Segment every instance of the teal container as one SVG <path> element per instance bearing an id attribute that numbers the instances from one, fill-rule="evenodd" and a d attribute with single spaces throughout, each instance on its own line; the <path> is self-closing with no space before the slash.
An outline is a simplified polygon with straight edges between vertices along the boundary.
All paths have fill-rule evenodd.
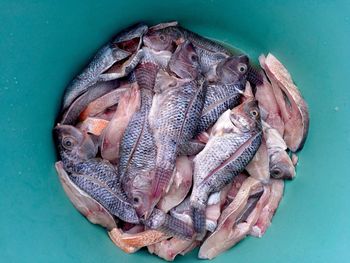
<path id="1" fill-rule="evenodd" d="M 255 58 L 261 53 L 272 52 L 287 66 L 309 105 L 311 118 L 309 137 L 300 156 L 296 179 L 286 184 L 285 194 L 271 226 L 262 240 L 249 237 L 227 252 L 216 258 L 213 262 L 348 262 L 350 257 L 350 191 L 349 180 L 350 134 L 349 116 L 350 112 L 350 90 L 349 86 L 350 66 L 350 1 L 252 1 L 130 1 L 107 0 L 91 1 L 46 0 L 36 1 L 0 0 L 0 107 L 1 111 L 0 134 L 1 164 L 0 191 L 0 262 L 105 262 L 162 262 L 144 250 L 132 255 L 125 254 L 110 241 L 104 229 L 91 224 L 76 211 L 64 193 L 54 170 L 55 154 L 51 132 L 65 86 L 83 67 L 100 46 L 121 29 L 137 21 L 144 21 L 151 24 L 171 20 L 178 20 L 184 26 L 206 36 L 226 42 L 243 50 Z M 176 260 L 182 262 L 191 262 L 196 259 L 196 251 L 184 257 L 179 256 Z"/>

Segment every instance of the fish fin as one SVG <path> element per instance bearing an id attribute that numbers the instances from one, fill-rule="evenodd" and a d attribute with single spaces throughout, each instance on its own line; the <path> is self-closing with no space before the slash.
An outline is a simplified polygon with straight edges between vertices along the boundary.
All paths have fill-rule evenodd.
<path id="1" fill-rule="evenodd" d="M 193 228 L 183 221 L 164 213 L 161 210 L 155 209 L 154 210 L 149 218 L 145 221 L 145 225 L 151 228 L 151 229 L 155 229 L 161 231 L 167 235 L 172 236 L 178 237 L 178 238 L 191 240 L 194 234 Z"/>
<path id="2" fill-rule="evenodd" d="M 205 214 L 205 206 L 193 206 L 192 204 L 191 210 L 192 214 L 193 226 L 196 233 L 201 234 L 206 231 L 205 230 L 206 217 Z"/>

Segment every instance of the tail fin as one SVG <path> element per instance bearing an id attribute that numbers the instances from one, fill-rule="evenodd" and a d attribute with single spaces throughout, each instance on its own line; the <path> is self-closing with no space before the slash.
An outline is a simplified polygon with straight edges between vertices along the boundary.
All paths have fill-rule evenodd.
<path id="1" fill-rule="evenodd" d="M 194 234 L 193 228 L 181 220 L 171 216 L 157 209 L 154 209 L 154 210 L 149 218 L 144 222 L 146 226 L 150 227 L 151 229 L 155 229 L 161 231 L 166 234 L 170 236 L 174 236 L 182 239 L 186 239 L 191 240 Z"/>

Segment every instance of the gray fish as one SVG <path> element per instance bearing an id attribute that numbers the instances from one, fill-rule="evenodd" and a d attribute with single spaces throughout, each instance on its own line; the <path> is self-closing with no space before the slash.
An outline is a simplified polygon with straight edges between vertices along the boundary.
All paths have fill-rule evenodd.
<path id="1" fill-rule="evenodd" d="M 144 37 L 144 42 L 145 46 L 149 47 L 155 50 L 165 50 L 174 51 L 179 44 L 185 40 L 189 40 L 193 44 L 194 48 L 197 53 L 199 57 L 200 62 L 202 71 L 204 72 L 208 71 L 211 66 L 217 63 L 223 59 L 228 57 L 232 55 L 228 49 L 216 42 L 203 37 L 193 32 L 176 25 L 175 26 L 171 23 L 167 24 L 162 24 L 165 26 L 156 26 L 150 29 Z"/>
<path id="2" fill-rule="evenodd" d="M 196 78 L 188 79 L 182 79 L 168 74 L 167 72 L 160 70 L 157 76 L 155 92 L 149 117 L 150 122 L 154 135 L 157 147 L 157 151 L 155 175 L 154 187 L 152 193 L 154 198 L 153 205 L 156 204 L 168 186 L 175 166 L 175 160 L 181 146 L 187 144 L 190 139 L 194 136 L 198 120 L 204 103 L 205 89 L 203 86 L 203 81 L 198 72 L 192 70 L 196 64 L 198 70 L 198 61 L 191 58 L 196 55 L 191 43 L 187 41 L 178 47 L 174 54 L 176 57 L 180 51 L 186 54 L 179 56 L 183 59 L 183 63 L 178 63 L 174 65 L 169 64 L 169 68 L 173 68 L 178 72 L 183 72 L 181 67 L 190 69 L 188 72 L 192 71 L 191 76 Z"/>
<path id="3" fill-rule="evenodd" d="M 96 83 L 99 79 L 100 75 L 110 67 L 117 61 L 123 60 L 131 55 L 130 52 L 125 51 L 116 46 L 112 44 L 107 44 L 99 50 L 92 60 L 88 65 L 83 71 L 83 72 L 76 77 L 69 85 L 66 89 L 63 100 L 63 110 L 67 109 L 76 98 L 83 93 L 92 85 Z"/>
<path id="4" fill-rule="evenodd" d="M 103 73 L 109 69 L 113 65 L 118 62 L 122 62 L 138 50 L 141 46 L 143 34 L 147 32 L 148 28 L 145 24 L 137 24 L 124 30 L 117 35 L 114 40 L 101 48 L 83 71 L 83 72 L 76 77 L 69 85 L 66 89 L 63 100 L 63 110 L 67 109 L 74 100 L 81 94 L 98 81 L 105 81 L 115 79 L 124 76 L 131 72 L 130 68 L 136 66 L 143 52 L 137 53 L 130 59 L 126 61 L 126 65 L 121 64 L 120 75 L 104 75 Z"/>
<path id="5" fill-rule="evenodd" d="M 141 96 L 141 107 L 133 116 L 124 133 L 120 147 L 120 160 L 118 170 L 121 177 L 121 181 L 122 185 L 139 216 L 146 218 L 151 214 L 153 207 L 151 203 L 151 194 L 155 163 L 156 147 L 152 131 L 149 123 L 148 116 L 151 108 L 153 95 L 153 90 L 155 83 L 157 73 L 160 67 L 158 63 L 150 50 L 146 50 L 145 55 L 140 63 L 135 70 L 135 78 L 140 88 Z M 170 54 L 167 58 L 170 59 Z M 165 55 L 164 60 L 166 60 Z"/>
<path id="6" fill-rule="evenodd" d="M 194 184 L 190 199 L 191 203 L 194 228 L 197 233 L 202 234 L 205 228 L 205 209 L 210 194 L 219 191 L 226 185 L 231 182 L 235 176 L 239 174 L 252 159 L 260 145 L 262 137 L 262 130 L 258 106 L 255 100 L 249 99 L 232 110 L 227 110 L 218 120 L 213 128 L 208 142 L 203 150 L 194 158 Z"/>
<path id="7" fill-rule="evenodd" d="M 208 84 L 205 102 L 197 130 L 198 133 L 205 131 L 214 124 L 222 113 L 229 109 L 231 109 L 239 103 L 241 95 L 245 88 L 246 81 L 249 64 L 249 60 L 247 56 L 243 55 L 241 56 L 235 56 L 225 59 L 218 64 L 208 78 Z"/>
<path id="8" fill-rule="evenodd" d="M 117 173 L 113 165 L 106 161 L 95 157 L 98 149 L 88 134 L 84 134 L 73 126 L 65 125 L 59 125 L 55 127 L 54 132 L 58 150 L 62 160 L 63 166 L 72 181 L 81 189 L 93 198 L 111 213 L 124 221 L 131 223 L 138 223 L 139 220 L 135 211 L 130 203 L 128 203 L 126 195 L 121 188 Z"/>

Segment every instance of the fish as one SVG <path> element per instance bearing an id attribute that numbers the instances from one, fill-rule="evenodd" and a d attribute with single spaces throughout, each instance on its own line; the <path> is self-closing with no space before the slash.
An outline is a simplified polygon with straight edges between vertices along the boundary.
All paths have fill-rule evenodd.
<path id="1" fill-rule="evenodd" d="M 95 157 L 97 153 L 97 148 L 93 141 L 88 134 L 82 132 L 73 126 L 65 125 L 57 125 L 54 129 L 54 133 L 57 146 L 64 168 L 72 182 L 103 206 L 110 213 L 124 221 L 131 223 L 138 223 L 139 219 L 136 212 L 128 201 L 126 196 L 120 185 L 119 178 L 116 170 L 112 164 L 107 161 Z"/>
<path id="2" fill-rule="evenodd" d="M 146 33 L 148 29 L 147 25 L 139 23 L 132 26 L 124 30 L 115 36 L 113 40 L 104 45 L 96 54 L 87 66 L 66 88 L 63 99 L 62 111 L 66 110 L 76 98 L 90 88 L 90 86 L 99 81 L 105 81 L 115 79 L 119 77 L 125 76 L 132 70 L 131 68 L 135 67 L 142 56 L 142 52 L 136 52 L 141 46 L 142 40 L 142 36 Z M 119 63 L 122 64 L 122 73 L 117 76 L 110 76 L 107 74 L 103 74 L 112 66 Z M 136 49 L 132 46 L 130 50 L 130 44 L 134 47 L 136 44 Z M 131 59 L 125 60 L 131 56 Z M 126 63 L 122 63 L 123 62 L 126 60 Z"/>
<path id="3" fill-rule="evenodd" d="M 152 212 L 155 205 L 151 194 L 153 187 L 156 152 L 156 147 L 154 135 L 150 125 L 149 116 L 151 109 L 157 73 L 161 69 L 167 64 L 171 56 L 170 52 L 164 51 L 158 52 L 160 56 L 156 56 L 152 49 L 145 49 L 145 55 L 139 64 L 135 69 L 135 78 L 140 88 L 141 102 L 141 107 L 132 117 L 125 131 L 121 141 L 119 153 L 120 157 L 118 167 L 118 171 L 120 175 L 122 186 L 127 194 L 130 201 L 133 205 L 140 218 L 147 218 Z"/>
<path id="4" fill-rule="evenodd" d="M 144 45 L 151 48 L 155 50 L 165 50 L 174 51 L 179 44 L 180 43 L 187 40 L 193 44 L 195 50 L 199 57 L 202 72 L 207 72 L 211 66 L 217 63 L 228 56 L 232 55 L 230 51 L 220 44 L 216 42 L 203 37 L 178 25 L 175 23 L 164 23 L 151 28 L 145 35 L 143 39 L 144 41 Z"/>
<path id="5" fill-rule="evenodd" d="M 179 204 L 184 200 L 189 192 L 192 185 L 192 172 L 193 168 L 192 165 L 192 161 L 186 156 L 179 156 L 176 160 L 176 167 L 174 171 L 173 180 L 168 191 L 160 200 L 157 205 L 159 209 L 166 213 Z"/>
<path id="6" fill-rule="evenodd" d="M 130 84 L 126 84 L 103 95 L 90 102 L 82 112 L 80 113 L 79 118 L 80 121 L 84 121 L 85 119 L 89 117 L 93 117 L 97 116 L 101 113 L 102 113 L 109 108 L 114 106 L 117 105 L 122 95 L 123 94 L 131 88 L 132 84 L 131 82 Z"/>
<path id="7" fill-rule="evenodd" d="M 294 152 L 301 150 L 305 142 L 308 133 L 309 125 L 309 114 L 308 107 L 305 101 L 302 97 L 297 87 L 294 83 L 290 74 L 281 62 L 273 55 L 270 52 L 265 59 L 261 58 L 263 67 L 272 84 L 279 108 L 280 108 L 285 128 L 283 137 L 289 149 Z"/>
<path id="8" fill-rule="evenodd" d="M 284 186 L 284 182 L 283 180 L 271 179 L 270 192 L 270 194 L 267 203 L 263 208 L 255 224 L 252 228 L 250 234 L 250 235 L 261 238 L 264 234 L 269 226 L 270 226 L 272 218 L 276 211 L 283 195 Z"/>
<path id="9" fill-rule="evenodd" d="M 264 138 L 263 136 L 261 144 L 258 150 L 251 161 L 249 163 L 245 168 L 249 175 L 265 184 L 269 182 L 270 177 L 269 158 L 266 142 Z"/>
<path id="10" fill-rule="evenodd" d="M 63 167 L 63 163 L 59 160 L 55 165 L 56 170 L 60 181 L 65 192 L 76 209 L 90 221 L 91 223 L 100 225 L 110 230 L 116 227 L 116 222 L 111 214 L 99 203 L 84 191 L 77 187 L 72 181 Z"/>
<path id="11" fill-rule="evenodd" d="M 157 148 L 155 174 L 152 193 L 153 197 L 153 206 L 157 203 L 168 187 L 175 165 L 176 157 L 181 149 L 181 145 L 185 145 L 194 137 L 198 120 L 203 107 L 205 94 L 205 89 L 202 84 L 204 82 L 199 73 L 191 79 L 182 79 L 171 75 L 167 72 L 159 69 L 154 90 L 155 91 L 149 116 L 149 120 L 154 136 Z M 174 54 L 185 53 L 182 57 L 183 63 L 176 65 L 177 69 L 181 67 L 188 68 L 193 68 L 196 64 L 198 69 L 198 63 L 191 58 L 196 54 L 191 44 L 187 40 L 177 48 Z M 173 68 L 170 63 L 169 68 Z"/>
<path id="12" fill-rule="evenodd" d="M 293 179 L 295 176 L 295 168 L 293 163 L 291 159 L 286 151 L 287 150 L 287 146 L 285 142 L 282 137 L 277 130 L 269 126 L 267 123 L 263 122 L 263 129 L 264 137 L 266 141 L 267 150 L 269 162 L 269 170 L 272 177 L 278 179 Z"/>
<path id="13" fill-rule="evenodd" d="M 174 236 L 182 239 L 189 240 L 193 239 L 194 232 L 192 226 L 181 220 L 177 218 L 165 213 L 159 209 L 155 208 L 147 219 L 141 219 L 146 227 L 151 229 L 158 230 L 170 236 Z"/>
<path id="14" fill-rule="evenodd" d="M 207 76 L 208 82 L 206 83 L 207 87 L 207 90 L 204 104 L 197 130 L 197 134 L 205 131 L 214 124 L 221 114 L 227 110 L 237 106 L 240 101 L 241 95 L 244 92 L 246 83 L 249 60 L 247 56 L 233 56 L 221 61 L 215 68 L 214 72 L 209 76 Z"/>
<path id="15" fill-rule="evenodd" d="M 101 146 L 101 157 L 109 161 L 113 164 L 117 164 L 120 156 L 118 155 L 120 154 L 119 150 L 121 141 L 125 131 L 134 113 L 139 110 L 141 101 L 140 96 L 140 92 L 137 83 L 134 83 L 130 89 L 125 91 L 121 96 L 119 100 L 117 109 L 105 130 L 104 131 L 101 138 L 102 141 Z"/>
<path id="16" fill-rule="evenodd" d="M 254 99 L 248 99 L 240 105 L 223 113 L 213 127 L 209 140 L 205 147 L 194 159 L 194 183 L 191 195 L 191 207 L 194 226 L 195 231 L 200 235 L 203 233 L 205 220 L 204 213 L 208 198 L 211 193 L 220 191 L 226 185 L 232 181 L 234 177 L 244 170 L 246 166 L 251 160 L 260 146 L 262 138 L 262 130 L 259 111 L 257 103 Z"/>
<path id="17" fill-rule="evenodd" d="M 281 112 L 277 103 L 275 95 L 272 87 L 265 74 L 263 74 L 263 80 L 262 84 L 256 87 L 255 97 L 258 102 L 262 118 L 266 123 L 275 129 L 279 132 L 282 137 L 284 133 L 284 123 L 282 119 Z"/>
<path id="18" fill-rule="evenodd" d="M 59 120 L 59 123 L 67 125 L 75 125 L 80 115 L 87 106 L 93 101 L 106 94 L 119 87 L 120 84 L 118 80 L 106 82 L 98 82 L 91 86 L 87 91 L 77 98 L 61 116 Z"/>
<path id="19" fill-rule="evenodd" d="M 257 180 L 253 178 L 247 178 L 243 183 L 237 194 L 236 198 L 225 209 L 220 217 L 218 226 L 214 233 L 208 236 L 201 246 L 198 255 L 199 259 L 212 259 L 224 251 L 233 246 L 250 233 L 250 231 L 256 222 L 263 207 L 266 203 L 269 195 L 268 188 L 266 186 L 262 189 L 261 183 Z M 260 197 L 256 197 L 255 194 L 258 189 Z M 243 220 L 243 214 L 246 219 Z M 252 210 L 249 214 L 247 211 Z M 261 196 L 261 191 L 263 192 Z"/>

